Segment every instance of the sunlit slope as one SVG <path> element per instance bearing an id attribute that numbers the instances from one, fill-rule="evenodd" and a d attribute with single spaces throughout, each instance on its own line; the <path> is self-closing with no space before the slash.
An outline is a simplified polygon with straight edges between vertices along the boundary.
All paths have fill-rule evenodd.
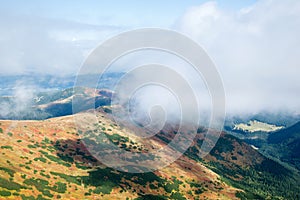
<path id="1" fill-rule="evenodd" d="M 137 198 L 148 199 L 235 199 L 237 190 L 222 181 L 219 175 L 209 169 L 199 162 L 184 156 L 169 166 L 153 173 L 139 174 L 132 174 L 118 171 L 106 167 L 97 161 L 85 148 L 76 130 L 73 115 L 41 121 L 0 121 L 0 146 L 1 150 L 0 159 L 0 198 L 5 199 L 117 199 L 133 199 Z M 89 129 L 99 129 L 117 145 L 125 147 L 130 151 L 145 151 L 150 148 L 159 148 L 164 143 L 154 138 L 150 140 L 144 141 L 136 137 L 130 138 L 128 130 L 117 125 L 104 113 L 98 113 L 99 122 Z M 79 113 L 80 118 L 87 119 L 93 115 L 90 113 Z"/>

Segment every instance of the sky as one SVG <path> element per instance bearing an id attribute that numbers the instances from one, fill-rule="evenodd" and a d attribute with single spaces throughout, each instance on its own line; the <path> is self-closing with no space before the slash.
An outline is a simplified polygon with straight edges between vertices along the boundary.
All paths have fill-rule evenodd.
<path id="1" fill-rule="evenodd" d="M 174 29 L 181 17 L 186 14 L 187 10 L 194 6 L 198 6 L 206 2 L 189 0 L 187 1 L 140 1 L 136 0 L 128 1 L 115 0 L 111 1 L 73 1 L 69 0 L 63 1 L 30 1 L 5 1 L 1 2 L 0 13 L 0 29 L 1 33 L 0 40 L 0 65 L 1 69 L 0 73 L 29 73 L 32 71 L 40 71 L 50 73 L 56 73 L 58 69 L 63 74 L 76 72 L 84 59 L 92 49 L 96 47 L 99 43 L 112 36 L 123 31 L 139 28 L 150 27 L 154 27 Z M 227 10 L 235 10 L 248 5 L 254 1 L 240 1 L 230 1 L 219 1 L 220 6 Z"/>
<path id="2" fill-rule="evenodd" d="M 51 1 L 46 1 L 42 2 L 37 0 L 30 0 L 28 1 L 5 1 L 1 3 L 2 11 L 15 15 L 25 15 L 48 18 L 65 20 L 88 24 L 99 25 L 130 26 L 128 27 L 137 26 L 158 26 L 169 27 L 190 7 L 200 5 L 207 1 L 201 0 L 193 0 L 181 1 L 177 0 L 173 1 L 172 0 L 158 1 L 147 1 L 131 0 L 127 1 L 115 0 L 110 1 L 84 0 L 79 1 L 69 0 L 61 1 L 57 0 Z M 218 2 L 219 5 L 226 9 L 230 9 L 235 10 L 252 4 L 255 0 L 246 0 L 242 1 L 236 0 L 223 0 Z"/>
<path id="3" fill-rule="evenodd" d="M 226 92 L 228 109 L 231 112 L 248 112 L 265 109 L 286 109 L 300 113 L 300 83 L 299 79 L 300 69 L 300 2 L 296 0 L 277 1 L 267 0 L 256 1 L 252 0 L 239 0 L 197 1 L 193 0 L 181 1 L 140 1 L 136 0 L 128 1 L 115 0 L 109 1 L 70 1 L 36 1 L 1 1 L 0 14 L 0 75 L 23 74 L 35 72 L 57 75 L 76 74 L 82 64 L 92 50 L 105 40 L 119 33 L 132 29 L 150 27 L 165 28 L 175 30 L 188 36 L 197 42 L 204 48 L 215 63 L 221 75 Z"/>

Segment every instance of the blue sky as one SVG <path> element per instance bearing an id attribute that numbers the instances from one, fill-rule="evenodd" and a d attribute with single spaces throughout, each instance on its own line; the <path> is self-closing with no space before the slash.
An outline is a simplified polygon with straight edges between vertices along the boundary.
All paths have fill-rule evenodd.
<path id="1" fill-rule="evenodd" d="M 184 0 L 186 1 L 178 0 L 151 1 L 131 0 L 127 1 L 119 0 L 102 1 L 92 0 L 83 0 L 79 1 L 69 0 L 59 1 L 61 0 L 47 1 L 30 0 L 28 1 L 7 1 L 1 2 L 1 11 L 11 15 L 25 15 L 48 18 L 68 20 L 76 22 L 99 25 L 128 26 L 128 27 L 141 26 L 171 27 L 184 12 L 191 7 L 200 5 L 208 1 L 200 0 Z M 221 1 L 216 1 L 220 7 L 229 10 L 237 10 L 255 3 L 255 0 L 219 0 Z"/>

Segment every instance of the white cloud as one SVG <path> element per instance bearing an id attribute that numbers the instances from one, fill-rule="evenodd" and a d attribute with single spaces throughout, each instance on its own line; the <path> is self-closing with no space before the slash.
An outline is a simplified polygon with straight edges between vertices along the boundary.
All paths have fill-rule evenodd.
<path id="1" fill-rule="evenodd" d="M 63 20 L 58 20 L 46 18 L 24 15 L 10 15 L 6 13 L 2 13 L 0 16 L 0 73 L 3 74 L 38 73 L 55 74 L 75 74 L 86 56 L 97 44 L 111 35 L 115 34 L 121 30 L 121 27 L 103 26 L 84 24 Z"/>
<path id="2" fill-rule="evenodd" d="M 223 78 L 227 96 L 228 112 L 254 112 L 263 109 L 281 109 L 286 108 L 300 113 L 300 83 L 299 79 L 300 69 L 300 2 L 292 0 L 282 1 L 277 1 L 265 0 L 259 1 L 251 7 L 244 8 L 235 12 L 231 12 L 221 9 L 216 2 L 209 2 L 189 9 L 180 19 L 177 24 L 178 30 L 188 35 L 197 41 L 204 47 L 215 62 Z"/>
<path id="3" fill-rule="evenodd" d="M 29 85 L 27 82 L 24 84 L 23 80 L 20 80 L 16 82 L 15 87 L 14 87 L 12 92 L 12 96 L 9 101 L 1 101 L 0 104 L 0 116 L 3 117 L 13 116 L 14 117 L 19 117 L 23 115 L 30 110 L 31 107 L 33 102 L 32 102 L 36 92 L 37 92 L 38 89 L 39 88 L 33 85 Z"/>

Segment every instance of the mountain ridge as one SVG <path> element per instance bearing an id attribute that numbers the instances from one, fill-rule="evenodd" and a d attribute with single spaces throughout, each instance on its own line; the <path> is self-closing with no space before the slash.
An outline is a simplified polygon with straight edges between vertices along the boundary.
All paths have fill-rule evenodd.
<path id="1" fill-rule="evenodd" d="M 279 172 L 268 171 L 270 164 L 274 166 L 274 162 L 270 161 L 245 143 L 238 139 L 223 132 L 217 144 L 213 149 L 210 155 L 202 159 L 198 157 L 198 149 L 206 129 L 200 128 L 193 144 L 183 156 L 170 166 L 146 175 L 153 178 L 145 180 L 139 176 L 130 175 L 118 172 L 112 169 L 104 167 L 95 160 L 86 150 L 80 141 L 79 135 L 74 124 L 74 116 L 70 115 L 41 121 L 1 121 L 1 148 L 5 154 L 1 155 L 1 160 L 7 160 L 11 159 L 10 163 L 1 163 L 0 166 L 7 171 L 13 170 L 13 177 L 8 174 L 1 176 L 1 181 L 7 181 L 19 188 L 19 192 L 2 187 L 2 191 L 14 198 L 21 197 L 43 198 L 72 197 L 67 193 L 72 191 L 79 198 L 93 198 L 99 195 L 106 198 L 126 199 L 124 197 L 148 199 L 157 198 L 189 199 L 204 198 L 213 199 L 217 198 L 228 199 L 240 199 L 254 198 L 258 199 L 271 198 L 279 199 L 283 196 L 296 199 L 299 194 L 294 192 L 294 196 L 289 193 L 283 194 L 286 186 L 275 186 L 271 184 L 278 184 L 278 179 L 287 181 L 290 185 L 291 191 L 297 190 L 292 184 L 292 173 L 284 168 L 280 172 L 283 176 L 272 180 L 268 180 L 269 176 Z M 100 130 L 115 144 L 130 150 L 137 149 L 144 151 L 151 148 L 150 144 L 159 147 L 167 142 L 174 132 L 170 130 L 168 134 L 162 132 L 153 140 L 148 140 L 147 143 L 137 139 L 131 140 L 128 135 L 128 130 L 115 125 L 108 113 L 99 110 L 98 112 L 99 121 L 93 128 Z M 105 174 L 116 179 L 112 184 L 101 178 L 102 182 L 96 181 L 96 177 L 105 177 Z M 66 185 L 65 193 L 59 193 L 54 189 L 58 182 L 62 182 L 61 186 Z M 84 112 L 76 114 L 88 120 L 94 113 Z M 36 184 L 44 181 L 46 176 L 48 183 L 44 182 L 44 188 L 39 188 Z M 80 190 L 82 194 L 78 194 L 80 183 L 76 179 L 84 184 L 86 189 Z M 21 187 L 28 187 L 28 183 L 33 193 Z M 48 170 L 45 164 L 50 162 L 52 166 Z M 65 169 L 56 171 L 57 167 Z M 94 184 L 87 181 L 93 179 Z M 71 169 L 72 173 L 65 173 Z M 38 171 L 34 175 L 34 169 Z M 138 182 L 132 182 L 135 178 Z M 280 190 L 274 192 L 274 188 Z M 17 155 L 28 158 L 21 158 Z M 120 180 L 128 180 L 124 182 Z"/>

